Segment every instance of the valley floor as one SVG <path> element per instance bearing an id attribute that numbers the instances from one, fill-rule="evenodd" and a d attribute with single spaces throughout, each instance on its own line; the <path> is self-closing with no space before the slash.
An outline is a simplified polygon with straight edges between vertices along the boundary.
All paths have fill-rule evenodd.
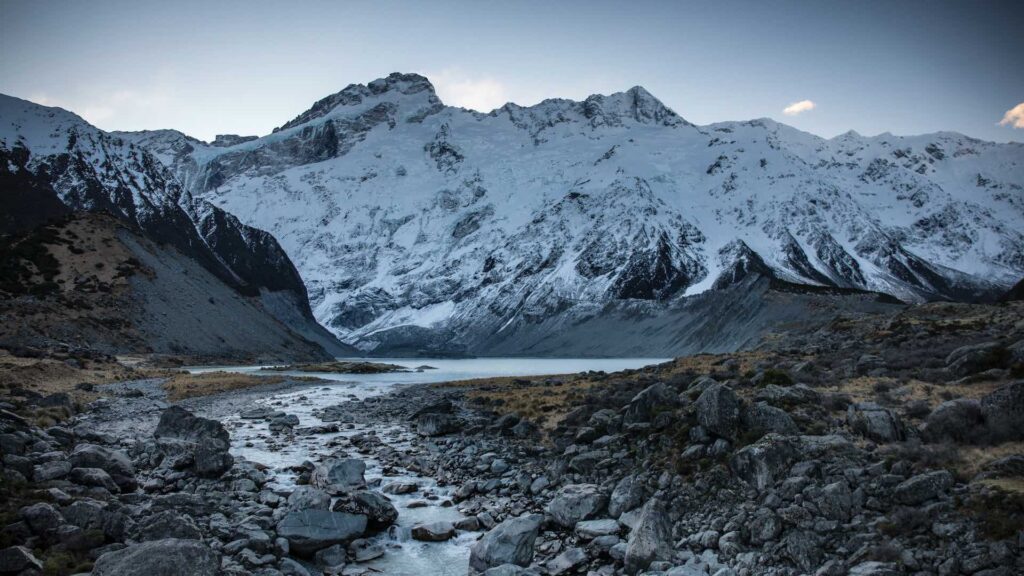
<path id="1" fill-rule="evenodd" d="M 506 377 L 398 386 L 220 375 L 213 395 L 194 377 L 170 385 L 169 374 L 122 366 L 117 374 L 68 362 L 84 385 L 65 375 L 23 385 L 8 380 L 0 420 L 4 508 L 0 572 L 35 574 L 337 574 L 620 574 L 719 575 L 873 574 L 1010 575 L 1024 571 L 1024 356 L 1024 303 L 993 305 L 936 304 L 914 307 L 892 314 L 840 318 L 812 332 L 765 339 L 757 348 L 737 353 L 685 357 L 641 369 L 552 376 Z M 122 379 L 116 384 L 91 385 L 89 380 Z M 7 357 L 20 371 L 32 362 Z"/>

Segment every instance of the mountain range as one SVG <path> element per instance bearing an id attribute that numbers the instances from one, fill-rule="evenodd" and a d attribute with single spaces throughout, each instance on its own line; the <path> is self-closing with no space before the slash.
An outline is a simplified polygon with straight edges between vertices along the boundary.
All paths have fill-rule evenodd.
<path id="1" fill-rule="evenodd" d="M 640 87 L 578 101 L 551 99 L 529 107 L 508 104 L 486 114 L 443 105 L 426 77 L 398 73 L 327 96 L 265 137 L 226 135 L 207 143 L 173 130 L 104 133 L 69 113 L 4 96 L 0 110 L 0 151 L 28 172 L 50 181 L 63 205 L 109 210 L 192 255 L 225 282 L 280 309 L 284 293 L 288 317 L 306 337 L 328 342 L 314 318 L 344 342 L 370 354 L 665 354 L 736 349 L 783 322 L 825 318 L 837 312 L 935 300 L 994 301 L 1024 276 L 1024 145 L 990 143 L 949 132 L 907 137 L 849 133 L 827 140 L 767 119 L 694 126 Z"/>

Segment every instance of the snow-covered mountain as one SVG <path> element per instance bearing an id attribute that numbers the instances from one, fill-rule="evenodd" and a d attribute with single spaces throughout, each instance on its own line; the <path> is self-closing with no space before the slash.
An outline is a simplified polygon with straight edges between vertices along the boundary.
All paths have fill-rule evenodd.
<path id="1" fill-rule="evenodd" d="M 527 108 L 512 103 L 486 114 L 443 105 L 427 79 L 413 74 L 394 74 L 367 84 L 348 86 L 262 138 L 227 136 L 209 145 L 171 130 L 118 135 L 147 149 L 169 166 L 190 193 L 275 236 L 301 271 L 317 318 L 346 341 L 376 352 L 420 347 L 433 350 L 530 352 L 529 339 L 551 334 L 554 319 L 561 330 L 615 311 L 650 317 L 677 306 L 696 294 L 727 289 L 753 273 L 789 283 L 883 292 L 907 301 L 993 299 L 1024 275 L 1024 145 L 988 143 L 950 132 L 911 137 L 843 135 L 828 141 L 767 119 L 696 126 L 686 121 L 640 87 L 579 102 L 554 99 Z M 511 350 L 499 344 L 513 340 L 524 344 Z"/>
<path id="2" fill-rule="evenodd" d="M 259 301 L 259 309 L 267 311 L 302 339 L 313 341 L 294 345 L 320 347 L 334 354 L 351 352 L 315 322 L 309 307 L 306 290 L 297 270 L 271 234 L 244 224 L 225 211 L 185 190 L 167 167 L 144 148 L 122 138 L 101 131 L 70 112 L 0 95 L 0 174 L 3 180 L 2 203 L 6 212 L 0 234 L 26 231 L 56 213 L 72 211 L 107 212 L 136 228 L 149 239 L 170 246 L 195 261 L 236 292 Z"/>

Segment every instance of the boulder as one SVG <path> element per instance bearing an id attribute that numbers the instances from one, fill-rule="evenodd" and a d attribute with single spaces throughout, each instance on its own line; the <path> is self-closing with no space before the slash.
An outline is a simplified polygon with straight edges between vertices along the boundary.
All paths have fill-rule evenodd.
<path id="1" fill-rule="evenodd" d="M 613 518 L 618 518 L 622 514 L 632 510 L 641 505 L 644 498 L 643 487 L 636 475 L 629 475 L 624 477 L 617 483 L 610 496 L 608 503 L 608 513 Z"/>
<path id="2" fill-rule="evenodd" d="M 938 470 L 915 476 L 897 485 L 893 491 L 893 500 L 903 505 L 919 505 L 939 497 L 954 485 L 954 480 L 950 472 L 943 470 Z"/>
<path id="3" fill-rule="evenodd" d="M 92 444 L 78 444 L 70 456 L 69 460 L 73 468 L 98 468 L 104 470 L 122 490 L 134 490 L 137 485 L 134 468 L 131 460 L 124 452 Z"/>
<path id="4" fill-rule="evenodd" d="M 613 519 L 599 519 L 595 520 L 589 520 L 578 522 L 575 527 L 575 533 L 581 538 L 587 540 L 591 540 L 598 537 L 617 534 L 621 531 L 621 527 L 617 521 Z"/>
<path id="5" fill-rule="evenodd" d="M 58 510 L 48 503 L 40 502 L 20 509 L 19 514 L 28 526 L 32 533 L 48 539 L 55 537 L 60 527 L 66 523 L 64 518 Z"/>
<path id="6" fill-rule="evenodd" d="M 626 407 L 623 419 L 625 423 L 650 422 L 658 411 L 674 407 L 677 400 L 676 396 L 666 384 L 659 382 L 648 387 L 637 394 Z"/>
<path id="7" fill-rule="evenodd" d="M 784 549 L 787 556 L 805 573 L 811 573 L 820 565 L 823 553 L 822 546 L 822 538 L 815 533 L 805 530 L 789 530 L 784 539 Z"/>
<path id="8" fill-rule="evenodd" d="M 578 522 L 596 517 L 604 511 L 608 500 L 596 484 L 571 484 L 561 488 L 547 506 L 545 510 L 556 523 L 566 528 L 573 528 Z"/>
<path id="9" fill-rule="evenodd" d="M 760 491 L 764 490 L 773 484 L 775 480 L 784 474 L 796 460 L 799 453 L 793 442 L 785 437 L 773 433 L 765 436 L 758 441 L 735 452 L 729 460 L 729 467 L 737 476 Z"/>
<path id="10" fill-rule="evenodd" d="M 290 432 L 299 425 L 300 421 L 297 416 L 288 414 L 280 414 L 272 417 L 268 425 L 269 430 L 275 433 Z"/>
<path id="11" fill-rule="evenodd" d="M 216 438 L 228 443 L 230 439 L 228 432 L 221 423 L 215 420 L 194 416 L 190 411 L 178 406 L 170 406 L 162 412 L 156 429 L 153 434 L 155 438 L 171 438 L 193 442 L 197 442 L 206 438 Z"/>
<path id="12" fill-rule="evenodd" d="M 847 412 L 847 423 L 854 432 L 876 442 L 885 443 L 899 441 L 906 439 L 904 427 L 899 417 L 891 411 L 873 402 L 864 402 L 850 405 Z"/>
<path id="13" fill-rule="evenodd" d="M 759 401 L 764 401 L 774 406 L 791 407 L 807 404 L 814 404 L 820 402 L 822 394 L 804 384 L 798 384 L 791 386 L 780 386 L 772 384 L 766 386 L 755 394 L 755 399 Z"/>
<path id="14" fill-rule="evenodd" d="M 587 561 L 588 557 L 586 551 L 581 548 L 575 547 L 571 547 L 566 549 L 546 563 L 547 573 L 553 576 L 557 576 L 568 572 Z"/>
<path id="15" fill-rule="evenodd" d="M 289 511 L 277 525 L 277 534 L 288 540 L 291 551 L 303 555 L 309 555 L 317 551 L 335 544 L 345 543 L 361 536 L 365 533 L 367 525 L 367 516 L 347 513 L 318 510 Z"/>
<path id="16" fill-rule="evenodd" d="M 978 344 L 963 346 L 952 351 L 946 358 L 946 365 L 948 370 L 956 376 L 965 376 L 993 368 L 1003 367 L 1010 355 L 1004 347 L 997 342 L 987 342 Z"/>
<path id="17" fill-rule="evenodd" d="M 344 458 L 342 459 L 330 459 L 319 465 L 313 471 L 310 482 L 313 486 L 324 489 L 333 490 L 349 491 L 365 487 L 365 472 L 366 466 L 363 460 L 352 458 Z"/>
<path id="18" fill-rule="evenodd" d="M 982 397 L 980 404 L 982 413 L 985 420 L 989 438 L 993 442 L 999 442 L 1020 440 L 1024 439 L 1024 385 L 1024 381 L 1018 381 L 999 388 Z"/>
<path id="19" fill-rule="evenodd" d="M 108 473 L 102 469 L 98 468 L 73 468 L 68 476 L 68 480 L 78 485 L 90 487 L 101 487 L 112 493 L 117 493 L 120 491 L 119 487 Z"/>
<path id="20" fill-rule="evenodd" d="M 354 514 L 360 514 L 367 517 L 369 527 L 374 530 L 381 530 L 396 522 L 398 517 L 398 512 L 390 500 L 381 494 L 370 491 L 356 491 L 338 500 L 333 507 L 334 511 L 348 512 Z"/>
<path id="21" fill-rule="evenodd" d="M 471 570 L 478 572 L 509 564 L 521 567 L 529 566 L 533 558 L 535 541 L 544 517 L 538 514 L 530 514 L 508 519 L 495 526 L 472 546 L 469 561 Z"/>
<path id="22" fill-rule="evenodd" d="M 768 542 L 775 540 L 781 533 L 784 526 L 781 519 L 775 512 L 768 508 L 760 508 L 754 514 L 747 524 L 750 543 L 755 546 L 761 546 Z"/>
<path id="23" fill-rule="evenodd" d="M 648 568 L 654 560 L 667 560 L 671 554 L 671 525 L 667 516 L 664 512 L 665 504 L 656 499 L 651 499 L 643 506 L 638 520 L 629 536 L 624 558 L 625 570 L 627 574 L 635 574 Z"/>
<path id="24" fill-rule="evenodd" d="M 174 538 L 188 540 L 198 540 L 202 538 L 202 534 L 192 517 L 173 510 L 165 510 L 140 521 L 136 540 L 142 541 L 153 541 Z"/>
<path id="25" fill-rule="evenodd" d="M 417 417 L 417 433 L 423 436 L 430 437 L 440 436 L 452 433 L 458 431 L 461 426 L 459 419 L 450 414 L 436 413 L 423 413 Z"/>
<path id="26" fill-rule="evenodd" d="M 220 570 L 220 555 L 199 541 L 174 539 L 172 538 L 135 544 L 119 550 L 105 553 L 98 558 L 93 568 L 92 576 L 216 576 Z"/>
<path id="27" fill-rule="evenodd" d="M 193 465 L 196 474 L 202 477 L 213 478 L 218 478 L 231 468 L 234 462 L 234 458 L 229 452 L 229 443 L 218 438 L 204 438 L 195 444 L 193 455 Z"/>
<path id="28" fill-rule="evenodd" d="M 313 509 L 320 510 L 326 510 L 330 509 L 331 503 L 331 496 L 326 492 L 312 486 L 299 486 L 287 497 L 287 506 L 289 510 L 296 511 Z"/>
<path id="29" fill-rule="evenodd" d="M 980 442 L 986 440 L 987 432 L 980 402 L 976 399 L 960 398 L 944 402 L 937 407 L 928 415 L 920 428 L 920 433 L 923 440 L 927 442 L 944 442 L 948 441 L 965 442 Z"/>
<path id="30" fill-rule="evenodd" d="M 43 565 L 32 553 L 28 548 L 21 546 L 11 546 L 0 551 L 0 573 L 4 574 L 29 573 L 34 570 L 41 573 L 43 569 Z"/>
<path id="31" fill-rule="evenodd" d="M 455 530 L 454 526 L 451 522 L 441 521 L 424 524 L 418 524 L 412 527 L 411 534 L 414 540 L 433 542 L 441 542 L 451 539 L 455 534 Z"/>
<path id="32" fill-rule="evenodd" d="M 739 429 L 741 404 L 739 399 L 729 387 L 717 383 L 709 386 L 702 392 L 695 403 L 696 416 L 700 424 L 707 430 L 721 437 L 733 440 L 737 437 Z"/>
<path id="33" fill-rule="evenodd" d="M 758 402 L 752 405 L 747 406 L 742 410 L 741 421 L 745 429 L 761 435 L 771 432 L 787 435 L 799 434 L 799 430 L 794 421 L 786 411 L 772 406 L 764 402 Z"/>

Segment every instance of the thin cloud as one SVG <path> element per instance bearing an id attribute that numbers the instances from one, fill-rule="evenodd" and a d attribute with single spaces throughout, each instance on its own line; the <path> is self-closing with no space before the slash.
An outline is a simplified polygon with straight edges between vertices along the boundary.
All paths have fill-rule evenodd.
<path id="1" fill-rule="evenodd" d="M 795 102 L 783 109 L 783 114 L 790 116 L 795 116 L 808 111 L 815 109 L 817 104 L 810 100 L 803 100 L 801 101 Z"/>
<path id="2" fill-rule="evenodd" d="M 1006 112 L 1003 118 L 998 124 L 1002 126 L 1010 125 L 1014 128 L 1020 129 L 1024 129 L 1024 101 Z"/>
<path id="3" fill-rule="evenodd" d="M 503 105 L 509 101 L 507 89 L 501 82 L 489 77 L 471 77 L 453 68 L 428 76 L 435 88 L 440 99 L 446 104 L 470 109 L 482 112 L 488 112 Z"/>

